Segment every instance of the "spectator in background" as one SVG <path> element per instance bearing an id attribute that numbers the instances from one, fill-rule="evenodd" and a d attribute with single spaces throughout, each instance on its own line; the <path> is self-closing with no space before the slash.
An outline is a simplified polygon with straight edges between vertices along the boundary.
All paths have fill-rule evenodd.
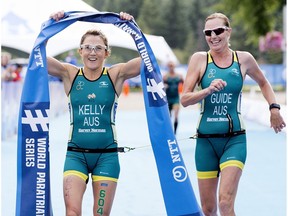
<path id="1" fill-rule="evenodd" d="M 23 65 L 21 64 L 15 63 L 17 64 L 10 65 L 6 68 L 2 75 L 2 80 L 6 81 L 10 81 L 15 82 L 23 80 L 22 79 L 22 77 L 21 72 L 22 74 Z"/>
<path id="2" fill-rule="evenodd" d="M 174 128 L 174 132 L 176 135 L 178 124 L 178 116 L 180 107 L 179 104 L 180 106 L 179 100 L 180 102 L 179 95 L 179 86 L 182 85 L 183 81 L 183 76 L 175 72 L 175 65 L 174 63 L 170 61 L 167 66 L 168 66 L 168 71 L 163 77 L 164 85 L 165 87 L 168 104 L 170 114 L 171 118 L 173 113 L 174 115 L 174 119 L 173 124 Z"/>
<path id="3" fill-rule="evenodd" d="M 65 59 L 65 62 L 68 63 L 75 65 L 78 65 L 77 60 L 77 59 L 74 54 L 74 51 L 70 50 L 72 51 L 69 51 L 68 55 Z"/>
<path id="4" fill-rule="evenodd" d="M 5 68 L 4 69 L 8 66 L 11 59 L 11 54 L 7 52 L 2 52 L 1 55 L 1 69 Z"/>
<path id="5" fill-rule="evenodd" d="M 22 75 L 21 75 L 23 67 L 23 65 L 21 64 L 15 64 L 14 70 L 12 72 L 12 76 L 11 81 L 15 82 L 23 80 L 22 79 Z"/>
<path id="6" fill-rule="evenodd" d="M 10 76 L 10 72 L 12 69 L 10 63 L 11 57 L 12 57 L 10 53 L 6 52 L 2 52 L 1 55 L 1 80 L 8 81 L 8 77 Z"/>

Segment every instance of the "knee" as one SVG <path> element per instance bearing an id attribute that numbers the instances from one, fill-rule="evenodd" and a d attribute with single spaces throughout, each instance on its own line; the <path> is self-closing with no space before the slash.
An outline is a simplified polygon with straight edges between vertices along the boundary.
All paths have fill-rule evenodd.
<path id="1" fill-rule="evenodd" d="M 202 205 L 202 210 L 205 216 L 216 216 L 217 214 L 217 206 L 215 205 Z"/>
<path id="2" fill-rule="evenodd" d="M 70 207 L 66 207 L 66 216 L 81 216 L 81 210 L 76 208 Z"/>
<path id="3" fill-rule="evenodd" d="M 234 204 L 232 200 L 233 199 L 225 198 L 220 198 L 219 203 L 219 208 L 221 215 L 234 215 Z"/>

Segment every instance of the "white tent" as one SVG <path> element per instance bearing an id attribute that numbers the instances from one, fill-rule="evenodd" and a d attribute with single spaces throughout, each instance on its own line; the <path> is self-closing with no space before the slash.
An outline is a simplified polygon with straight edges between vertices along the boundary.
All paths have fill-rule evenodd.
<path id="1" fill-rule="evenodd" d="M 98 11 L 81 0 L 3 0 L 1 7 L 1 30 L 2 40 L 1 45 L 30 53 L 33 47 L 35 41 L 40 31 L 41 24 L 48 19 L 51 13 L 59 10 L 70 11 Z M 79 47 L 80 38 L 88 29 L 95 28 L 101 29 L 106 35 L 108 37 L 109 45 L 136 50 L 136 47 L 133 40 L 130 35 L 119 29 L 111 24 L 105 24 L 82 22 L 76 22 L 50 39 L 47 46 L 47 54 L 53 56 L 57 55 L 69 50 Z M 160 64 L 166 64 L 169 60 L 178 63 L 177 58 L 163 37 L 150 35 L 145 35 L 153 51 L 155 56 Z"/>

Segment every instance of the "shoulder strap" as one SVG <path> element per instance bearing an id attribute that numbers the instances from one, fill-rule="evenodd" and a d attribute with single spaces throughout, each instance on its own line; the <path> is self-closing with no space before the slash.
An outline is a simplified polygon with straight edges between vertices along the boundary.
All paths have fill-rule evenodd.
<path id="1" fill-rule="evenodd" d="M 233 51 L 233 60 L 234 62 L 238 62 L 238 57 L 236 51 Z"/>
<path id="2" fill-rule="evenodd" d="M 107 75 L 108 73 L 108 69 L 105 67 L 103 67 L 103 72 L 102 73 L 103 75 Z"/>
<path id="3" fill-rule="evenodd" d="M 83 68 L 79 68 L 78 72 L 75 77 L 79 75 L 82 75 L 83 77 Z"/>
<path id="4" fill-rule="evenodd" d="M 211 56 L 210 52 L 207 52 L 207 59 L 208 57 L 207 62 L 208 64 L 213 62 L 212 56 Z"/>

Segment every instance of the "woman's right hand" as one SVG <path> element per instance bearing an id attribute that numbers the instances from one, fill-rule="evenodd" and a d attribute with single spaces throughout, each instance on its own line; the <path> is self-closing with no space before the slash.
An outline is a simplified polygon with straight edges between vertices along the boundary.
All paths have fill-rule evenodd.
<path id="1" fill-rule="evenodd" d="M 55 12 L 51 14 L 49 18 L 51 18 L 55 20 L 55 21 L 59 21 L 62 17 L 63 18 L 65 13 L 64 10 L 60 10 L 62 11 Z"/>
<path id="2" fill-rule="evenodd" d="M 212 94 L 214 92 L 218 92 L 225 88 L 226 84 L 227 85 L 226 81 L 225 81 L 221 79 L 214 79 L 211 83 L 209 87 L 208 86 L 209 90 L 209 93 Z"/>
<path id="3" fill-rule="evenodd" d="M 128 13 L 124 12 L 121 11 L 120 14 L 119 13 L 121 19 L 126 20 L 130 20 L 134 19 L 134 17 Z"/>

